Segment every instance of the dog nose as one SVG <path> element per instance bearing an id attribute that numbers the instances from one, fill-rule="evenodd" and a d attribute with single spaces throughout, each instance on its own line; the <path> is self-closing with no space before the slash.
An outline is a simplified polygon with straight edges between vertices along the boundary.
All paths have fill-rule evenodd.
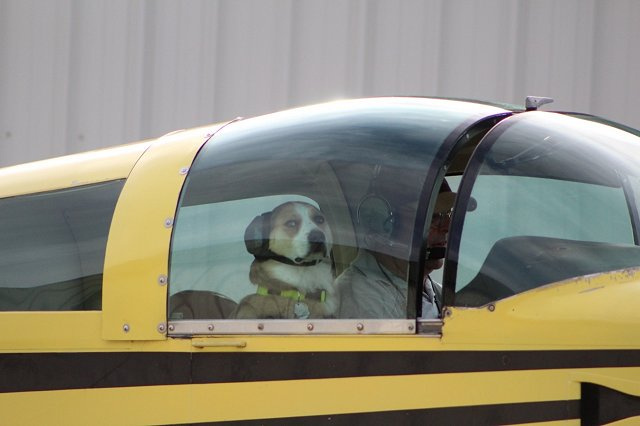
<path id="1" fill-rule="evenodd" d="M 326 241 L 324 233 L 318 230 L 312 230 L 308 235 L 308 241 L 311 243 L 325 243 Z"/>
<path id="2" fill-rule="evenodd" d="M 309 233 L 307 237 L 309 242 L 309 254 L 313 253 L 315 254 L 320 253 L 326 256 L 327 255 L 327 251 L 325 234 L 318 230 L 314 230 Z"/>

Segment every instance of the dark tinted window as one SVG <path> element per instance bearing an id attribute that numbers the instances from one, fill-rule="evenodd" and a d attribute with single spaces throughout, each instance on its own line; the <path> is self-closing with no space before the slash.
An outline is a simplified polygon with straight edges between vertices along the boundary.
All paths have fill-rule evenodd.
<path id="1" fill-rule="evenodd" d="M 115 181 L 52 192 L 0 199 L 0 310 L 8 311 L 97 310 L 101 308 L 102 275 L 107 237 L 116 202 L 125 181 Z"/>

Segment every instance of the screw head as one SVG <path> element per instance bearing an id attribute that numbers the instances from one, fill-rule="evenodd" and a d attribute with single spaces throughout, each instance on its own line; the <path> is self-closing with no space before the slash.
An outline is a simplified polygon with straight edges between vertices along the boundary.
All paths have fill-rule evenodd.
<path id="1" fill-rule="evenodd" d="M 213 324 L 209 324 L 208 326 L 208 330 L 211 331 L 215 330 L 214 329 L 214 325 Z"/>
<path id="2" fill-rule="evenodd" d="M 127 333 L 130 331 L 130 327 L 128 323 L 127 325 L 126 322 L 123 326 L 123 330 L 126 334 Z"/>
<path id="3" fill-rule="evenodd" d="M 314 325 L 312 323 L 308 323 L 310 324 L 307 324 L 307 329 L 308 331 L 312 331 L 314 329 Z"/>
<path id="4" fill-rule="evenodd" d="M 166 328 L 166 327 L 165 323 L 159 323 L 157 327 L 158 332 L 163 333 L 165 332 Z"/>
<path id="5" fill-rule="evenodd" d="M 167 284 L 168 279 L 166 275 L 162 274 L 160 276 L 159 274 L 158 281 L 157 279 L 159 285 L 163 286 Z"/>
<path id="6" fill-rule="evenodd" d="M 359 331 L 363 331 L 364 329 L 364 325 L 362 323 L 358 323 L 356 326 L 356 329 Z"/>
<path id="7" fill-rule="evenodd" d="M 164 226 L 167 228 L 171 228 L 173 225 L 173 218 L 166 218 L 164 222 Z"/>
<path id="8" fill-rule="evenodd" d="M 261 331 L 264 329 L 264 325 L 263 323 L 259 323 L 257 326 L 258 330 L 262 330 Z"/>
<path id="9" fill-rule="evenodd" d="M 189 169 L 189 167 L 183 167 L 179 170 L 179 174 L 182 175 L 186 175 L 188 173 Z"/>

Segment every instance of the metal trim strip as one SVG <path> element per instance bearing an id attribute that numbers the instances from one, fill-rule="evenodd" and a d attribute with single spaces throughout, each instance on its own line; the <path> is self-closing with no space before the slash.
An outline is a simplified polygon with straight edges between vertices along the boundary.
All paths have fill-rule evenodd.
<path id="1" fill-rule="evenodd" d="M 324 334 L 339 335 L 347 335 L 360 334 L 364 335 L 379 334 L 387 335 L 392 334 L 416 334 L 416 324 L 414 320 L 382 319 L 356 319 L 346 320 L 324 319 L 294 320 L 281 319 L 275 320 L 213 320 L 189 320 L 169 321 L 168 328 L 169 336 L 214 335 L 233 335 L 242 334 L 265 335 L 320 335 Z M 443 326 L 441 321 L 436 321 L 439 329 Z"/>

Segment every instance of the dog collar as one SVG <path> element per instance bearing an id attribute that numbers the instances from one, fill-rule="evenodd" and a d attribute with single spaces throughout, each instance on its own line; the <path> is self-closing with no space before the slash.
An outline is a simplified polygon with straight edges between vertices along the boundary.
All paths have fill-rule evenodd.
<path id="1" fill-rule="evenodd" d="M 283 290 L 281 291 L 273 290 L 263 286 L 258 286 L 256 294 L 264 296 L 271 295 L 275 295 L 291 299 L 295 301 L 312 300 L 316 300 L 321 302 L 325 302 L 326 298 L 326 291 L 324 290 L 318 291 L 313 293 L 305 294 L 297 290 Z"/>
<path id="2" fill-rule="evenodd" d="M 286 257 L 271 252 L 270 251 L 271 255 L 265 256 L 255 256 L 256 260 L 260 262 L 269 260 L 273 260 L 293 266 L 298 266 L 305 267 L 314 266 L 321 262 L 321 260 L 316 260 L 298 263 L 297 263 Z"/>

